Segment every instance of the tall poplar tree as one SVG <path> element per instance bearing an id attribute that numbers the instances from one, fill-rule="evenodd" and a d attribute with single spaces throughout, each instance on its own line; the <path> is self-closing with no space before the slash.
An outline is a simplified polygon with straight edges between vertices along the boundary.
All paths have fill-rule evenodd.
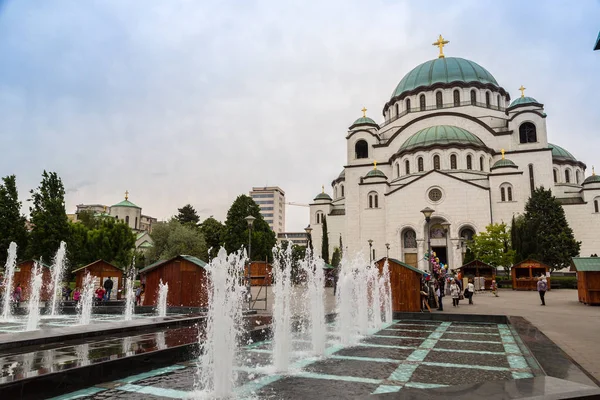
<path id="1" fill-rule="evenodd" d="M 7 256 L 7 250 L 11 242 L 15 242 L 17 245 L 19 258 L 22 259 L 26 249 L 28 234 L 26 227 L 26 218 L 21 213 L 21 207 L 22 203 L 19 201 L 15 174 L 2 178 L 2 184 L 0 184 L 0 267 L 5 264 Z"/>
<path id="2" fill-rule="evenodd" d="M 322 256 L 323 260 L 327 263 L 329 263 L 329 248 L 328 233 L 327 220 L 325 215 L 323 215 L 322 228 Z"/>

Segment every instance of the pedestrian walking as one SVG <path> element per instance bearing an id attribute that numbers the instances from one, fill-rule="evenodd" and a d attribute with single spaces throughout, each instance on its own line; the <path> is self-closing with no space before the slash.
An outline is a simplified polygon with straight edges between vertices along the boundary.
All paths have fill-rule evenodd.
<path id="1" fill-rule="evenodd" d="M 22 298 L 22 290 L 21 285 L 19 282 L 13 292 L 13 300 L 15 304 L 15 307 L 18 308 Z"/>
<path id="2" fill-rule="evenodd" d="M 499 297 L 498 292 L 498 286 L 495 280 L 492 280 L 491 286 L 491 290 L 495 297 Z"/>
<path id="3" fill-rule="evenodd" d="M 456 280 L 452 279 L 451 281 L 450 288 L 451 295 L 453 302 L 453 306 L 456 307 L 458 306 L 460 293 L 460 288 L 457 284 Z"/>
<path id="4" fill-rule="evenodd" d="M 443 307 L 442 298 L 444 295 L 442 287 L 442 281 L 441 279 L 438 283 L 437 281 L 435 286 L 436 288 L 436 293 L 438 300 L 438 311 L 443 311 Z"/>
<path id="5" fill-rule="evenodd" d="M 113 282 L 110 276 L 106 281 L 105 281 L 103 286 L 105 290 L 105 296 L 106 300 L 110 300 L 110 298 L 114 283 Z"/>
<path id="6" fill-rule="evenodd" d="M 544 276 L 538 278 L 537 287 L 542 304 L 540 305 L 545 306 L 545 295 L 547 288 L 547 282 Z"/>
<path id="7" fill-rule="evenodd" d="M 79 288 L 77 287 L 74 292 L 73 295 L 73 299 L 76 303 L 77 302 L 79 301 L 81 296 L 81 292 Z"/>
<path id="8" fill-rule="evenodd" d="M 474 304 L 473 301 L 473 297 L 475 289 L 472 278 L 468 282 L 466 291 L 466 295 L 468 295 L 469 303 L 470 305 Z"/>

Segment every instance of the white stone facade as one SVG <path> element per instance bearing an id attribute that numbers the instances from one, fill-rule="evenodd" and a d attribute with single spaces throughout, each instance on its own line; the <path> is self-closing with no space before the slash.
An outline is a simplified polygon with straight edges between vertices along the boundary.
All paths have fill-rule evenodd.
<path id="1" fill-rule="evenodd" d="M 550 148 L 543 105 L 531 98 L 523 98 L 511 104 L 509 95 L 500 87 L 494 88 L 474 82 L 457 82 L 418 88 L 412 93 L 393 99 L 385 105 L 383 113 L 385 122 L 381 125 L 356 121 L 347 132 L 347 154 L 342 174 L 332 182 L 332 198 L 321 192 L 310 206 L 310 222 L 314 247 L 319 248 L 322 236 L 321 215 L 327 216 L 330 252 L 338 246 L 340 235 L 346 251 L 368 253 L 370 239 L 376 258 L 385 256 L 389 246 L 389 256 L 426 270 L 427 230 L 422 208 L 429 207 L 435 210 L 432 219 L 432 246 L 453 269 L 461 266 L 465 249 L 463 241 L 474 233 L 483 231 L 488 224 L 503 222 L 510 224 L 512 217 L 522 213 L 533 188 L 548 187 L 561 202 L 576 239 L 582 242 L 581 256 L 600 253 L 600 214 L 597 208 L 600 201 L 600 183 L 584 182 L 586 166 L 559 147 Z M 469 132 L 482 142 L 427 142 L 408 150 L 402 148 L 408 139 L 423 129 L 441 126 L 452 127 Z M 358 154 L 357 144 L 360 140 L 366 142 L 367 154 Z M 366 176 L 374 169 L 374 161 L 377 169 L 385 175 Z M 425 96 L 426 109 L 419 110 L 421 94 Z M 533 140 L 523 138 L 533 134 L 525 123 L 534 124 Z M 447 233 L 439 225 L 443 223 L 450 223 Z M 476 101 L 470 104 L 471 91 L 475 91 Z M 438 92 L 442 93 L 443 105 L 439 104 Z M 494 167 L 496 162 L 513 164 Z M 407 98 L 412 109 L 407 112 Z M 420 157 L 423 169 L 419 170 Z"/>

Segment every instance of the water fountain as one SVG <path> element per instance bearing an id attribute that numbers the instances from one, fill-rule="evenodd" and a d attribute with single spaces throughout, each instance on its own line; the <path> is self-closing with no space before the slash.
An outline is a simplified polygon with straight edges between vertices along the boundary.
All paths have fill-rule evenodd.
<path id="1" fill-rule="evenodd" d="M 356 306 L 355 285 L 355 280 L 353 263 L 344 255 L 339 266 L 336 301 L 337 316 L 336 329 L 340 335 L 340 341 L 342 345 L 350 345 L 356 340 L 355 323 Z"/>
<path id="2" fill-rule="evenodd" d="M 90 323 L 91 319 L 92 308 L 94 299 L 94 287 L 95 277 L 92 277 L 88 272 L 85 276 L 83 282 L 83 287 L 80 299 L 77 305 L 78 317 L 78 325 L 87 325 Z"/>
<path id="3" fill-rule="evenodd" d="M 157 315 L 160 317 L 165 317 L 167 312 L 167 298 L 169 286 L 168 288 L 168 283 L 162 283 L 162 278 L 159 283 L 158 293 L 157 310 Z"/>
<path id="4" fill-rule="evenodd" d="M 236 364 L 240 337 L 243 329 L 242 311 L 246 292 L 242 277 L 246 260 L 246 254 L 239 252 L 228 255 L 224 248 L 220 248 L 218 255 L 205 266 L 208 279 L 208 310 L 205 334 L 200 333 L 199 338 L 202 354 L 199 359 L 196 388 L 209 395 L 213 398 L 225 398 L 232 395 L 236 376 L 234 368 Z"/>
<path id="5" fill-rule="evenodd" d="M 59 248 L 56 253 L 52 267 L 52 278 L 51 289 L 52 293 L 51 304 L 51 308 L 50 315 L 54 316 L 58 314 L 59 308 L 59 304 L 62 294 L 62 289 L 61 285 L 66 265 L 66 243 L 63 241 L 61 241 Z"/>
<path id="6" fill-rule="evenodd" d="M 287 372 L 289 365 L 289 358 L 291 350 L 291 291 L 292 293 L 291 282 L 292 246 L 287 246 L 285 250 L 279 245 L 273 249 L 273 254 L 274 260 L 272 270 L 274 281 L 273 293 L 274 297 L 274 302 L 272 319 L 273 341 L 273 364 L 277 372 Z"/>
<path id="7" fill-rule="evenodd" d="M 135 302 L 135 298 L 134 281 L 136 273 L 134 267 L 132 266 L 129 271 L 125 286 L 126 293 L 125 291 L 126 300 L 124 312 L 124 320 L 128 321 L 132 320 L 134 311 Z"/>
<path id="8" fill-rule="evenodd" d="M 305 272 L 307 289 L 305 293 L 305 303 L 310 305 L 308 309 L 312 350 L 315 356 L 319 356 L 323 355 L 326 347 L 326 339 L 327 331 L 325 319 L 324 291 L 325 283 L 325 279 L 323 270 L 324 262 L 322 258 L 318 256 L 313 256 L 311 250 L 307 248 L 304 260 L 301 263 L 301 269 Z"/>
<path id="9" fill-rule="evenodd" d="M 368 269 L 369 302 L 369 312 L 370 330 L 379 329 L 382 325 L 382 308 L 383 308 L 381 295 L 380 282 L 380 275 L 378 267 L 372 263 Z"/>
<path id="10" fill-rule="evenodd" d="M 391 323 L 393 319 L 393 310 L 391 288 L 390 277 L 389 264 L 386 258 L 382 271 L 380 278 L 380 296 L 382 299 L 384 311 L 384 323 Z"/>
<path id="11" fill-rule="evenodd" d="M 359 263 L 354 270 L 355 284 L 355 297 L 354 301 L 356 306 L 356 319 L 359 335 L 367 335 L 369 331 L 369 270 L 367 262 L 359 262 Z"/>
<path id="12" fill-rule="evenodd" d="M 29 286 L 28 313 L 28 317 L 26 327 L 27 331 L 37 330 L 40 318 L 40 300 L 43 287 L 43 270 L 41 264 L 35 261 L 31 273 L 31 277 Z"/>
<path id="13" fill-rule="evenodd" d="M 13 290 L 14 280 L 14 274 L 16 266 L 17 246 L 15 242 L 11 242 L 9 246 L 7 259 L 4 270 L 4 291 L 2 305 L 2 320 L 6 321 L 10 319 L 12 314 L 11 311 L 11 302 Z"/>

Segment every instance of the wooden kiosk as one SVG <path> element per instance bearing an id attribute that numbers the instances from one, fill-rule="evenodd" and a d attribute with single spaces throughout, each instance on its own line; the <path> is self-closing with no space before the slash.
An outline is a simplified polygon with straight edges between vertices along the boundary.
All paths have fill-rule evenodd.
<path id="1" fill-rule="evenodd" d="M 85 275 L 89 272 L 91 276 L 95 277 L 97 279 L 94 283 L 95 287 L 103 286 L 105 279 L 106 281 L 109 277 L 114 281 L 111 297 L 117 299 L 121 298 L 119 290 L 123 288 L 123 270 L 120 268 L 104 260 L 98 260 L 94 262 L 73 271 L 75 275 L 76 288 L 83 289 L 83 286 Z"/>
<path id="2" fill-rule="evenodd" d="M 456 269 L 462 273 L 463 278 L 478 278 L 482 277 L 485 278 L 484 285 L 486 290 L 491 289 L 491 284 L 494 279 L 495 281 L 496 272 L 496 268 L 479 260 L 474 260 Z"/>
<path id="3" fill-rule="evenodd" d="M 421 298 L 420 291 L 422 278 L 425 272 L 405 263 L 393 258 L 387 258 L 388 262 L 390 274 L 390 282 L 392 298 L 392 308 L 394 312 L 421 312 Z M 382 258 L 376 262 L 381 273 L 385 264 L 386 258 Z"/>
<path id="4" fill-rule="evenodd" d="M 250 276 L 251 286 L 270 286 L 272 283 L 272 265 L 265 261 L 251 261 L 250 264 Z M 244 275 L 247 276 L 248 272 L 248 265 L 246 265 Z"/>
<path id="5" fill-rule="evenodd" d="M 600 305 L 600 257 L 572 257 L 572 265 L 577 272 L 577 281 L 579 302 L 590 305 Z"/>
<path id="6" fill-rule="evenodd" d="M 13 281 L 13 292 L 19 283 L 20 283 L 22 291 L 21 301 L 27 301 L 31 295 L 30 288 L 30 284 L 33 267 L 35 262 L 40 262 L 36 260 L 28 260 L 20 262 L 16 266 Z M 41 301 L 47 301 L 51 299 L 51 280 L 52 282 L 50 266 L 44 263 L 40 263 L 43 270 L 42 275 L 43 287 L 40 298 Z"/>
<path id="7" fill-rule="evenodd" d="M 208 302 L 208 297 L 207 276 L 205 268 L 207 263 L 194 256 L 184 255 L 180 255 L 168 260 L 162 260 L 150 265 L 139 271 L 141 283 L 145 284 L 145 289 L 143 303 L 144 306 L 154 306 L 157 302 L 159 284 L 162 279 L 162 283 L 168 283 L 167 305 L 177 307 L 206 307 Z"/>
<path id="8" fill-rule="evenodd" d="M 533 259 L 527 259 L 511 266 L 512 286 L 512 290 L 537 290 L 537 282 L 539 277 L 543 275 L 547 277 L 547 290 L 550 291 L 550 278 L 548 274 L 550 270 L 549 266 Z"/>

